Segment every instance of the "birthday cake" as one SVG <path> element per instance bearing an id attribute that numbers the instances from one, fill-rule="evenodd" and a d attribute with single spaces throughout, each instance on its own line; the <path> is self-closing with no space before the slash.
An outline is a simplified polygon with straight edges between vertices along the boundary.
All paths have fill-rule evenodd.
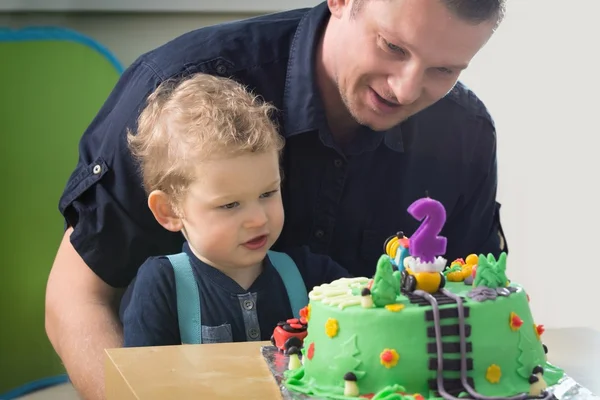
<path id="1" fill-rule="evenodd" d="M 292 345 L 283 349 L 290 355 L 290 367 L 285 373 L 284 385 L 288 390 L 320 398 L 337 399 L 360 398 L 383 399 L 450 399 L 465 398 L 486 400 L 505 399 L 553 398 L 545 389 L 557 383 L 565 374 L 561 369 L 547 362 L 547 349 L 543 342 L 543 327 L 534 320 L 529 304 L 529 297 L 523 287 L 509 280 L 506 274 L 506 253 L 497 256 L 472 254 L 449 263 L 443 258 L 447 239 L 438 236 L 445 219 L 445 211 L 441 203 L 427 197 L 414 202 L 407 212 L 424 223 L 409 239 L 401 233 L 385 241 L 384 252 L 377 263 L 375 277 L 345 278 L 313 288 L 309 295 L 309 305 L 302 310 L 300 321 L 291 321 L 297 328 Z"/>

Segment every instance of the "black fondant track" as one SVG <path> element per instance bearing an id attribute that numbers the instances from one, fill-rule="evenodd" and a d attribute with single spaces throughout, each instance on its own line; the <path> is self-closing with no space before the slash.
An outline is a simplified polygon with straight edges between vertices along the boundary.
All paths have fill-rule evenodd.
<path id="1" fill-rule="evenodd" d="M 556 398 L 551 394 L 545 391 L 542 396 L 537 397 L 524 393 L 511 397 L 490 397 L 475 392 L 473 379 L 467 375 L 473 368 L 473 360 L 470 356 L 472 349 L 472 343 L 467 341 L 471 334 L 471 326 L 465 322 L 470 314 L 469 307 L 463 305 L 464 298 L 454 294 L 442 288 L 439 292 L 432 294 L 423 291 L 417 290 L 412 293 L 405 293 L 413 304 L 432 306 L 431 310 L 427 310 L 425 314 L 426 321 L 433 321 L 433 326 L 427 328 L 427 336 L 434 341 L 428 344 L 427 353 L 435 355 L 429 359 L 429 369 L 437 371 L 437 378 L 430 380 L 429 385 L 430 389 L 442 398 L 449 400 L 462 400 L 466 399 L 481 400 L 516 400 L 537 399 L 550 400 Z M 456 376 L 456 372 L 460 372 L 460 378 L 449 378 L 445 376 L 452 372 Z M 439 305 L 453 304 L 457 306 L 440 310 Z M 470 397 L 457 398 L 461 393 L 467 393 Z M 449 324 L 443 324 L 444 320 L 451 320 Z"/>

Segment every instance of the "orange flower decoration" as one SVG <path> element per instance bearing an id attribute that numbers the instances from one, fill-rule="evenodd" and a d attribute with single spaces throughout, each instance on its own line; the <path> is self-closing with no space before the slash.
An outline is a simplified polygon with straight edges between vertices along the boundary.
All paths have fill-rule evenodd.
<path id="1" fill-rule="evenodd" d="M 384 349 L 380 355 L 380 361 L 382 365 L 389 369 L 389 368 L 394 367 L 397 363 L 399 359 L 399 355 L 395 349 Z"/>
<path id="2" fill-rule="evenodd" d="M 310 312 L 311 308 L 310 304 L 306 306 L 299 311 L 299 314 L 302 319 L 303 317 L 305 321 L 308 322 L 310 318 Z"/>

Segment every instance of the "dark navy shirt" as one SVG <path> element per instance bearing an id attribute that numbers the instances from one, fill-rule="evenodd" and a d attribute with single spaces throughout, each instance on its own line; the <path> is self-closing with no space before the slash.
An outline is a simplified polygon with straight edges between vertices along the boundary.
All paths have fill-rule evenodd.
<path id="1" fill-rule="evenodd" d="M 285 210 L 285 227 L 273 250 L 307 244 L 313 252 L 329 255 L 354 275 L 372 275 L 385 238 L 401 230 L 410 236 L 420 224 L 406 212 L 410 204 L 427 193 L 443 203 L 447 211 L 447 220 L 441 234 L 448 238 L 446 257 L 452 259 L 474 253 L 497 254 L 504 249 L 496 195 L 497 185 L 496 140 L 494 123 L 484 105 L 472 92 L 460 83 L 440 101 L 386 132 L 376 132 L 364 129 L 353 143 L 342 150 L 336 145 L 328 128 L 321 99 L 315 86 L 314 51 L 322 28 L 329 16 L 328 6 L 324 3 L 314 8 L 289 11 L 200 29 L 183 35 L 140 57 L 127 69 L 80 141 L 79 161 L 66 186 L 59 205 L 67 224 L 75 227 L 70 241 L 94 273 L 114 287 L 126 287 L 148 256 L 179 252 L 182 244 L 181 234 L 168 232 L 156 222 L 148 208 L 138 171 L 127 148 L 126 128 L 135 129 L 136 121 L 148 95 L 164 80 L 198 72 L 230 77 L 244 84 L 280 110 L 276 118 L 286 142 L 283 158 L 284 181 L 282 191 Z"/>
<path id="2" fill-rule="evenodd" d="M 266 256 L 263 271 L 246 291 L 225 274 L 199 260 L 190 250 L 185 242 L 182 249 L 189 257 L 200 293 L 202 336 L 202 343 L 215 343 L 269 340 L 278 322 L 292 318 L 293 314 L 285 286 L 279 274 Z M 130 287 L 122 319 L 124 332 L 124 347 L 181 344 L 178 320 L 174 273 L 170 262 L 165 256 L 150 257 L 140 268 L 137 277 Z M 349 277 L 348 272 L 328 257 L 311 253 L 305 245 L 286 251 L 296 264 L 306 287 L 309 292 L 313 287 L 344 277 Z"/>

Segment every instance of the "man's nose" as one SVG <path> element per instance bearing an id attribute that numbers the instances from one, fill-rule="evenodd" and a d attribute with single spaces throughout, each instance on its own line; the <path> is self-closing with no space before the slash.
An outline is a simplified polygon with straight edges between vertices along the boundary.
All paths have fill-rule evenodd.
<path id="1" fill-rule="evenodd" d="M 402 105 L 409 105 L 415 102 L 421 95 L 423 88 L 423 72 L 416 66 L 407 65 L 397 74 L 388 78 L 388 84 L 397 102 Z"/>

